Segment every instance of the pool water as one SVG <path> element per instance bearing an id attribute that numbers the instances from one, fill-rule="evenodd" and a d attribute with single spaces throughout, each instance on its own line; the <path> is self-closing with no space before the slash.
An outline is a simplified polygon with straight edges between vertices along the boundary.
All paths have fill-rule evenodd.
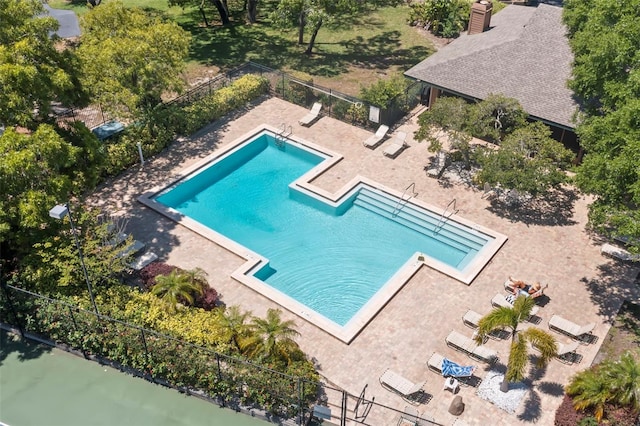
<path id="1" fill-rule="evenodd" d="M 472 236 L 453 243 L 431 231 L 413 229 L 388 213 L 381 213 L 365 202 L 365 192 L 348 197 L 339 208 L 330 208 L 321 200 L 301 194 L 289 184 L 325 160 L 322 156 L 294 145 L 278 146 L 270 134 L 263 134 L 234 152 L 156 196 L 155 201 L 170 207 L 267 258 L 270 263 L 255 273 L 256 277 L 339 325 L 345 325 L 390 278 L 418 251 L 456 268 L 463 268 L 487 242 Z M 378 197 L 374 190 L 366 193 Z"/>

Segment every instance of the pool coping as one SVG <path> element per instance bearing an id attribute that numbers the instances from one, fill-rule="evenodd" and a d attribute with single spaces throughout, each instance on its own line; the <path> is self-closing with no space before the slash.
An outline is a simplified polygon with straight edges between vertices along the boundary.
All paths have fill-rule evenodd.
<path id="1" fill-rule="evenodd" d="M 448 219 L 494 238 L 475 257 L 466 267 L 462 273 L 454 268 L 418 252 L 414 253 L 348 322 L 345 326 L 341 326 L 253 276 L 254 273 L 268 262 L 267 258 L 224 236 L 173 209 L 156 202 L 153 197 L 178 183 L 191 174 L 229 155 L 262 133 L 267 132 L 277 135 L 283 134 L 282 129 L 263 124 L 248 132 L 226 146 L 183 170 L 172 178 L 168 184 L 158 185 L 137 198 L 139 202 L 168 218 L 243 258 L 245 262 L 230 274 L 233 279 L 250 288 L 345 343 L 349 344 L 422 266 L 428 266 L 469 286 L 507 240 L 505 235 L 492 230 L 453 214 Z M 337 191 L 329 192 L 311 183 L 344 158 L 340 154 L 290 134 L 285 136 L 288 142 L 293 143 L 319 154 L 325 159 L 289 185 L 299 191 L 321 200 L 331 206 L 336 206 L 364 186 L 373 188 L 396 198 L 402 198 L 404 194 L 363 176 L 356 175 Z M 412 198 L 406 203 L 443 215 L 447 214 L 446 210 Z"/>

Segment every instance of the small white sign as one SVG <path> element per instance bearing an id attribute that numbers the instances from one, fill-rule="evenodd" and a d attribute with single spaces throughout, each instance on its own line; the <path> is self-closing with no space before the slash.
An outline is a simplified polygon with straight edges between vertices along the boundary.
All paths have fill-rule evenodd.
<path id="1" fill-rule="evenodd" d="M 369 116 L 369 120 L 375 123 L 379 123 L 380 119 L 380 110 L 379 108 L 374 106 L 370 106 Z"/>

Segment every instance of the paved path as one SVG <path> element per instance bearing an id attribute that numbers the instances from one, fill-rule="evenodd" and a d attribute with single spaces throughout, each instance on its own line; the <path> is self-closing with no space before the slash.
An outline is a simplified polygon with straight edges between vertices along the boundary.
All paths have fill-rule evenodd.
<path id="1" fill-rule="evenodd" d="M 232 117 L 219 121 L 185 141 L 177 142 L 141 167 L 136 166 L 104 185 L 91 197 L 94 204 L 128 217 L 128 228 L 137 239 L 143 241 L 166 262 L 186 268 L 201 267 L 209 274 L 209 283 L 220 292 L 224 302 L 261 315 L 277 305 L 235 281 L 229 276 L 244 260 L 137 203 L 135 199 L 146 190 L 168 181 L 181 170 L 264 123 L 280 128 L 283 121 L 293 126 L 293 134 L 342 154 L 344 159 L 313 182 L 330 191 L 336 191 L 358 174 L 378 181 L 401 192 L 409 184 L 415 181 L 419 199 L 442 208 L 455 198 L 461 216 L 506 235 L 510 238 L 469 287 L 424 266 L 348 346 L 300 318 L 285 311 L 284 318 L 295 320 L 301 336 L 298 340 L 303 350 L 317 361 L 321 373 L 333 383 L 357 396 L 368 383 L 367 397 L 401 410 L 406 404 L 400 397 L 383 389 L 377 381 L 386 368 L 391 368 L 414 382 L 426 379 L 425 390 L 434 397 L 417 408 L 444 424 L 505 425 L 524 423 L 553 424 L 555 410 L 561 401 L 562 387 L 572 375 L 590 365 L 623 299 L 640 301 L 640 289 L 632 283 L 639 270 L 612 261 L 599 255 L 600 243 L 585 231 L 589 198 L 568 190 L 558 193 L 553 204 L 531 205 L 519 210 L 501 208 L 482 198 L 482 193 L 450 174 L 439 180 L 427 177 L 424 169 L 432 157 L 425 143 L 417 143 L 411 137 L 417 128 L 415 117 L 400 126 L 407 134 L 410 147 L 393 160 L 381 154 L 390 139 L 374 150 L 363 147 L 362 143 L 371 133 L 324 116 L 309 128 L 299 126 L 297 122 L 308 110 L 271 97 Z M 469 308 L 483 314 L 491 310 L 490 300 L 496 293 L 503 292 L 503 282 L 510 275 L 529 281 L 548 283 L 549 302 L 540 311 L 541 327 L 547 329 L 547 321 L 555 312 L 578 323 L 596 322 L 595 334 L 600 338 L 598 343 L 578 348 L 584 361 L 571 367 L 554 361 L 543 371 L 531 370 L 529 376 L 535 385 L 513 416 L 476 396 L 473 388 L 463 388 L 460 393 L 466 404 L 465 413 L 458 419 L 446 412 L 453 396 L 442 389 L 444 380 L 427 369 L 426 362 L 434 351 L 466 364 L 469 359 L 447 347 L 444 340 L 452 329 L 469 335 L 473 333 L 462 324 L 461 318 Z M 398 415 L 374 408 L 369 415 L 369 424 L 395 424 Z M 491 340 L 487 345 L 499 352 L 501 364 L 507 361 L 508 342 Z M 489 368 L 480 364 L 479 375 L 484 378 Z M 556 335 L 565 344 L 568 338 Z"/>
<path id="2" fill-rule="evenodd" d="M 66 10 L 54 9 L 44 3 L 44 8 L 48 14 L 56 19 L 59 23 L 59 28 L 55 33 L 62 38 L 66 38 L 77 37 L 81 35 L 81 32 L 78 18 L 74 12 L 70 10 Z"/>

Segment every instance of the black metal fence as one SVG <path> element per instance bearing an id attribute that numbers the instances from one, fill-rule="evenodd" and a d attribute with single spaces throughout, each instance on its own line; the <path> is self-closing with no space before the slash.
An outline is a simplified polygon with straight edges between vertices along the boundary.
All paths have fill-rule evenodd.
<path id="1" fill-rule="evenodd" d="M 186 105 L 211 94 L 246 74 L 256 74 L 269 79 L 271 94 L 298 105 L 309 108 L 315 101 L 323 104 L 321 114 L 358 126 L 373 130 L 383 123 L 391 128 L 421 101 L 421 96 L 425 86 L 422 81 L 411 82 L 404 93 L 391 100 L 386 108 L 378 108 L 358 98 L 327 87 L 321 86 L 309 81 L 296 78 L 289 74 L 253 62 L 249 62 L 210 79 L 190 89 L 183 94 L 163 103 L 167 106 L 175 104 Z M 83 109 L 65 108 L 58 108 L 55 112 L 58 123 L 77 120 L 85 123 L 91 129 L 114 119 L 97 104 Z"/>
<path id="2" fill-rule="evenodd" d="M 297 105 L 309 107 L 316 102 L 321 102 L 323 106 L 321 114 L 355 125 L 371 129 L 383 124 L 392 127 L 421 101 L 421 94 L 424 89 L 424 83 L 420 81 L 411 82 L 404 93 L 391 100 L 386 108 L 379 108 L 366 102 L 361 99 L 330 88 L 318 85 L 310 81 L 302 80 L 284 72 L 272 69 L 254 62 L 249 62 L 225 74 L 232 80 L 248 73 L 261 75 L 269 80 L 272 94 Z"/>
<path id="3" fill-rule="evenodd" d="M 323 418 L 334 424 L 346 425 L 349 420 L 365 425 L 389 424 L 398 421 L 404 412 L 375 402 L 375 398 L 366 398 L 367 385 L 357 397 L 327 383 L 311 381 L 272 370 L 245 360 L 230 356 L 104 315 L 99 315 L 70 304 L 5 284 L 0 295 L 0 324 L 12 326 L 25 338 L 47 343 L 109 365 L 151 381 L 238 411 L 276 423 L 288 425 L 319 424 Z M 432 418 L 417 417 L 421 425 L 437 424 Z M 428 402 L 429 395 L 423 394 L 424 402 Z"/>

